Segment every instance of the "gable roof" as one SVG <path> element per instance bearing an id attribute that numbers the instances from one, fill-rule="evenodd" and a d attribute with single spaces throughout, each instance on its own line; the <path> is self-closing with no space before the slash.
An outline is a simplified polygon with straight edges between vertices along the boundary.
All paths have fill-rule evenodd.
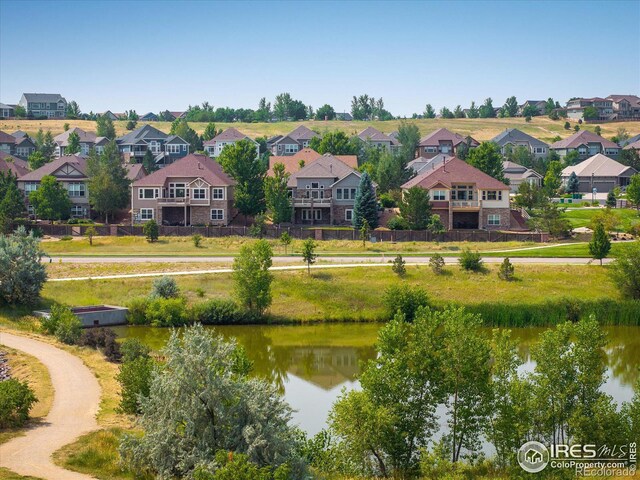
<path id="1" fill-rule="evenodd" d="M 449 155 L 440 153 L 431 158 L 419 157 L 409 162 L 406 166 L 414 170 L 416 174 L 421 173 L 426 168 L 434 170 L 437 166 L 454 157 Z"/>
<path id="2" fill-rule="evenodd" d="M 36 148 L 35 142 L 29 137 L 28 136 L 24 136 L 16 139 L 16 146 L 23 146 L 23 144 L 28 143 L 34 148 Z"/>
<path id="3" fill-rule="evenodd" d="M 213 186 L 230 186 L 236 183 L 230 176 L 225 173 L 219 163 L 206 155 L 192 153 L 134 182 L 134 186 L 164 186 L 168 178 L 201 178 Z"/>
<path id="4" fill-rule="evenodd" d="M 67 164 L 71 166 L 82 174 L 86 179 L 86 166 L 87 168 L 86 158 L 78 155 L 68 155 L 59 157 L 59 158 L 47 163 L 41 167 L 24 175 L 20 179 L 20 181 L 40 181 L 45 176 L 50 175 Z"/>
<path id="5" fill-rule="evenodd" d="M 150 125 L 145 125 L 140 127 L 121 137 L 116 139 L 117 144 L 134 144 L 140 140 L 162 139 L 163 140 L 169 136 L 167 134 Z"/>
<path id="6" fill-rule="evenodd" d="M 422 138 L 417 146 L 438 146 L 441 141 L 451 141 L 454 147 L 464 142 L 468 139 L 457 133 L 452 132 L 445 128 L 440 128 Z M 480 144 L 470 136 L 472 146 L 477 146 Z"/>
<path id="7" fill-rule="evenodd" d="M 618 144 L 622 147 L 623 147 L 629 144 L 634 143 L 638 141 L 640 141 L 640 134 L 638 134 L 632 137 L 631 137 L 625 141 Z"/>
<path id="8" fill-rule="evenodd" d="M 273 175 L 273 166 L 277 163 L 282 163 L 285 167 L 285 172 L 292 174 L 300 170 L 300 161 L 304 161 L 305 166 L 323 156 L 311 148 L 303 148 L 293 155 L 289 156 L 270 156 L 269 161 L 269 169 L 267 173 L 268 177 Z M 336 155 L 335 157 L 350 167 L 356 169 L 358 165 L 357 156 L 355 155 Z"/>
<path id="9" fill-rule="evenodd" d="M 238 141 L 243 139 L 247 139 L 251 140 L 249 137 L 236 129 L 232 127 L 225 130 L 215 137 L 208 141 L 203 143 L 206 145 L 214 145 L 217 141 L 232 142 Z"/>
<path id="10" fill-rule="evenodd" d="M 517 172 L 523 172 L 527 170 L 527 167 L 521 165 L 511 161 L 503 161 L 503 171 L 508 172 L 506 171 Z"/>
<path id="11" fill-rule="evenodd" d="M 80 138 L 80 143 L 95 143 L 97 136 L 92 132 L 87 132 L 77 127 L 75 127 L 54 137 L 54 141 L 61 146 L 68 146 L 69 137 L 72 133 L 76 133 Z"/>
<path id="12" fill-rule="evenodd" d="M 606 99 L 617 103 L 621 101 L 622 100 L 627 100 L 631 105 L 638 106 L 640 105 L 640 97 L 639 97 L 635 95 L 617 95 L 613 94 L 615 95 L 609 95 Z"/>
<path id="13" fill-rule="evenodd" d="M 0 131 L 0 143 L 2 143 L 15 144 L 16 140 L 17 139 L 13 136 L 2 131 Z"/>
<path id="14" fill-rule="evenodd" d="M 28 137 L 28 134 L 25 132 L 21 130 L 14 131 L 11 135 L 16 138 Z"/>
<path id="15" fill-rule="evenodd" d="M 279 143 L 285 139 L 285 138 L 289 138 L 295 142 L 299 142 L 312 139 L 311 138 L 320 136 L 319 134 L 313 131 L 304 125 L 300 125 L 288 134 L 274 142 L 275 144 Z"/>
<path id="16" fill-rule="evenodd" d="M 619 148 L 619 146 L 613 142 L 606 139 L 587 130 L 582 130 L 570 136 L 569 137 L 554 143 L 549 146 L 550 149 L 558 149 L 575 148 L 590 143 L 600 143 L 603 148 Z"/>
<path id="17" fill-rule="evenodd" d="M 357 135 L 360 139 L 364 141 L 368 140 L 378 142 L 390 142 L 391 145 L 400 145 L 396 138 L 385 134 L 374 128 L 370 126 L 368 127 Z"/>
<path id="18" fill-rule="evenodd" d="M 61 100 L 66 101 L 60 94 L 33 93 L 23 93 L 23 95 L 28 102 L 37 102 L 42 103 L 40 102 L 51 103 L 56 103 Z"/>
<path id="19" fill-rule="evenodd" d="M 640 150 L 640 139 L 636 141 L 631 143 L 626 144 L 624 148 L 622 149 L 627 150 L 632 150 L 630 149 Z"/>
<path id="20" fill-rule="evenodd" d="M 14 110 L 14 106 L 6 104 L 0 102 L 0 109 L 7 109 Z"/>
<path id="21" fill-rule="evenodd" d="M 452 157 L 441 165 L 432 170 L 428 169 L 422 173 L 405 183 L 401 188 L 406 189 L 416 186 L 427 189 L 438 183 L 450 188 L 452 184 L 475 184 L 478 189 L 485 190 L 510 190 L 508 186 L 478 169 L 455 157 Z"/>
<path id="22" fill-rule="evenodd" d="M 289 179 L 288 186 L 295 187 L 298 178 L 327 178 L 336 181 L 357 171 L 352 168 L 337 157 L 330 154 L 324 154 L 292 175 Z"/>
<path id="23" fill-rule="evenodd" d="M 528 142 L 531 146 L 542 147 L 548 147 L 548 144 L 545 143 L 532 136 L 525 133 L 515 128 L 510 128 L 512 129 L 507 129 L 496 136 L 491 141 L 502 147 L 503 146 L 511 142 Z"/>
<path id="24" fill-rule="evenodd" d="M 133 182 L 147 175 L 147 172 L 142 164 L 134 164 L 128 163 L 124 165 L 127 172 L 127 178 Z"/>
<path id="25" fill-rule="evenodd" d="M 604 155 L 599 153 L 575 165 L 564 168 L 561 175 L 566 178 L 571 175 L 574 171 L 578 177 L 591 177 L 592 175 L 595 177 L 616 177 L 630 170 L 635 173 L 637 171 L 631 167 L 622 164 Z"/>
<path id="26" fill-rule="evenodd" d="M 28 166 L 26 161 L 19 158 L 11 155 L 5 152 L 0 152 L 0 171 L 5 172 L 11 171 L 15 177 L 20 177 L 28 173 Z"/>

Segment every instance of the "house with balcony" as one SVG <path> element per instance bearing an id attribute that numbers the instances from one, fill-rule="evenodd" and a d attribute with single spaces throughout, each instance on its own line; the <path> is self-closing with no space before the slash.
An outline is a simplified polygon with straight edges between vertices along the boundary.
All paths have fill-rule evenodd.
<path id="1" fill-rule="evenodd" d="M 580 160 L 584 160 L 597 154 L 600 153 L 612 158 L 617 158 L 621 148 L 615 143 L 587 130 L 582 130 L 577 132 L 569 137 L 549 145 L 549 149 L 556 152 L 563 159 L 570 151 L 577 151 Z"/>
<path id="2" fill-rule="evenodd" d="M 54 154 L 56 157 L 60 157 L 66 154 L 65 150 L 69 143 L 69 138 L 72 133 L 78 134 L 80 147 L 80 152 L 76 153 L 87 156 L 91 149 L 95 147 L 97 136 L 92 132 L 88 132 L 76 127 L 74 127 L 54 137 L 54 141 L 56 145 Z"/>
<path id="3" fill-rule="evenodd" d="M 361 174 L 338 158 L 329 154 L 324 154 L 289 177 L 288 186 L 291 192 L 293 210 L 291 223 L 311 225 L 352 225 L 355 197 Z"/>
<path id="4" fill-rule="evenodd" d="M 543 176 L 534 170 L 523 166 L 514 162 L 508 161 L 503 161 L 503 172 L 505 179 L 509 179 L 509 185 L 512 193 L 516 193 L 522 183 L 526 182 L 534 186 L 541 187 L 542 185 Z"/>
<path id="5" fill-rule="evenodd" d="M 413 187 L 423 188 L 428 191 L 433 213 L 439 215 L 442 222 L 447 230 L 464 229 L 510 230 L 512 221 L 509 199 L 510 187 L 454 156 L 434 169 L 427 169 L 401 186 L 403 192 Z"/>
<path id="6" fill-rule="evenodd" d="M 225 146 L 233 144 L 241 140 L 248 140 L 255 144 L 257 153 L 259 156 L 259 145 L 256 141 L 234 128 L 229 128 L 224 131 L 212 139 L 204 142 L 204 149 L 209 156 L 216 159 L 222 152 Z"/>
<path id="7" fill-rule="evenodd" d="M 532 107 L 536 109 L 539 115 L 543 115 L 545 113 L 546 105 L 546 100 L 526 100 L 523 104 L 519 105 L 517 115 L 519 116 L 523 116 L 523 112 L 529 107 Z"/>
<path id="8" fill-rule="evenodd" d="M 515 128 L 510 129 L 507 129 L 499 134 L 491 140 L 499 146 L 502 154 L 505 155 L 509 149 L 514 149 L 518 147 L 525 147 L 536 159 L 545 158 L 549 152 L 549 145 Z"/>
<path id="9" fill-rule="evenodd" d="M 133 163 L 141 163 L 148 149 L 154 156 L 154 163 L 160 168 L 173 163 L 175 161 L 188 155 L 190 146 L 188 142 L 176 135 L 169 135 L 150 125 L 144 125 L 119 138 L 115 139 L 120 151 L 123 155 L 126 162 Z"/>
<path id="10" fill-rule="evenodd" d="M 444 154 L 450 156 L 456 156 L 460 148 L 464 148 L 463 145 L 470 149 L 479 146 L 479 142 L 471 137 L 466 137 L 450 131 L 445 128 L 441 128 L 423 137 L 420 141 L 417 148 L 416 157 L 422 157 L 429 159 L 439 154 Z"/>
<path id="11" fill-rule="evenodd" d="M 309 147 L 309 144 L 312 138 L 316 137 L 320 137 L 320 135 L 302 124 L 291 132 L 283 136 L 278 135 L 270 138 L 268 142 L 267 148 L 274 156 L 291 156 L 304 149 Z"/>
<path id="12" fill-rule="evenodd" d="M 291 175 L 323 156 L 311 148 L 305 148 L 291 156 L 269 156 L 269 169 L 266 176 L 273 176 L 273 168 L 276 163 L 284 164 L 285 172 Z M 358 160 L 356 155 L 336 155 L 334 156 L 354 170 L 358 168 Z"/>
<path id="13" fill-rule="evenodd" d="M 633 95 L 611 95 L 606 98 L 611 101 L 615 120 L 640 120 L 640 97 Z"/>
<path id="14" fill-rule="evenodd" d="M 569 166 L 563 169 L 561 175 L 562 183 L 566 186 L 572 173 L 575 173 L 578 179 L 578 192 L 583 193 L 592 193 L 595 189 L 597 193 L 607 193 L 618 187 L 624 189 L 630 182 L 632 176 L 638 172 L 633 168 L 622 164 L 612 159 L 605 155 L 599 153 L 575 165 Z"/>
<path id="15" fill-rule="evenodd" d="M 23 93 L 18 105 L 24 107 L 28 117 L 33 117 L 62 118 L 66 118 L 66 113 L 67 103 L 66 99 L 59 94 L 31 93 Z"/>
<path id="16" fill-rule="evenodd" d="M 605 121 L 614 119 L 613 100 L 599 97 L 594 97 L 592 98 L 575 98 L 567 102 L 566 107 L 567 117 L 576 120 L 580 120 L 584 118 L 584 110 L 588 107 L 594 107 L 598 113 L 598 117 L 593 120 Z"/>
<path id="17" fill-rule="evenodd" d="M 54 176 L 65 188 L 68 192 L 72 205 L 70 215 L 75 218 L 88 218 L 90 215 L 89 197 L 87 185 L 87 165 L 86 158 L 78 155 L 72 155 L 68 156 L 63 156 L 48 163 L 36 170 L 27 173 L 18 178 L 18 188 L 23 191 L 27 200 L 28 211 L 31 216 L 35 214 L 31 205 L 28 204 L 28 197 L 31 192 L 37 190 L 43 177 L 48 176 Z"/>
<path id="18" fill-rule="evenodd" d="M 190 154 L 173 163 L 142 178 L 133 182 L 131 203 L 132 207 L 132 223 L 143 223 L 152 219 L 162 225 L 208 225 L 227 226 L 236 214 L 233 208 L 233 189 L 236 182 L 225 173 L 217 162 L 206 155 L 198 154 Z"/>
<path id="19" fill-rule="evenodd" d="M 375 147 L 391 151 L 398 149 L 401 145 L 399 141 L 393 136 L 385 134 L 372 127 L 368 127 L 356 136 L 364 142 L 366 142 Z"/>

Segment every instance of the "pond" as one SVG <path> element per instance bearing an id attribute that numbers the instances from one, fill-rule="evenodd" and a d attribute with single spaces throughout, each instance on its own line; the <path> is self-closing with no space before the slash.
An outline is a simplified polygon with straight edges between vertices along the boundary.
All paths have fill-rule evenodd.
<path id="1" fill-rule="evenodd" d="M 254 372 L 276 384 L 284 393 L 286 401 L 295 409 L 294 421 L 311 436 L 324 428 L 328 412 L 343 388 L 357 388 L 361 362 L 374 358 L 375 354 L 374 343 L 382 324 L 362 323 L 341 323 L 294 326 L 220 326 L 215 329 L 227 338 L 235 337 L 246 350 L 249 357 L 254 363 Z M 631 400 L 640 362 L 640 327 L 607 327 L 608 341 L 608 378 L 603 390 L 619 403 Z M 130 326 L 113 328 L 120 338 L 137 338 L 156 350 L 161 349 L 172 333 L 169 329 Z M 537 340 L 543 328 L 512 328 L 513 336 L 519 343 L 519 353 L 523 361 L 525 370 L 532 370 L 534 366 L 529 354 L 531 347 Z"/>

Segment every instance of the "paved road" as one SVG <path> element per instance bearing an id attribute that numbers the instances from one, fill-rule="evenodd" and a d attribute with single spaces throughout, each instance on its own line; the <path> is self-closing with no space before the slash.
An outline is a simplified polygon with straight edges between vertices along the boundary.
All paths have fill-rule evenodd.
<path id="1" fill-rule="evenodd" d="M 0 332 L 0 343 L 15 349 L 23 351 L 35 357 L 43 363 L 49 371 L 55 392 L 52 408 L 42 423 L 27 431 L 26 435 L 15 438 L 0 446 L 0 465 L 19 474 L 54 480 L 90 480 L 90 476 L 66 470 L 53 464 L 51 457 L 52 453 L 75 440 L 79 436 L 99 428 L 95 418 L 100 403 L 101 389 L 95 377 L 79 358 L 49 344 L 21 336 Z"/>

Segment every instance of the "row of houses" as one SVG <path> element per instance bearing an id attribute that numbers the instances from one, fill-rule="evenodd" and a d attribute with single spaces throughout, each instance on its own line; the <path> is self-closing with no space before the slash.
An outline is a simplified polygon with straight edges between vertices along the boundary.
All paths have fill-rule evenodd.
<path id="1" fill-rule="evenodd" d="M 598 97 L 586 98 L 576 98 L 572 99 L 567 102 L 566 110 L 568 118 L 576 120 L 584 119 L 584 115 L 585 109 L 591 107 L 596 109 L 597 113 L 597 118 L 590 119 L 600 121 L 629 120 L 640 120 L 640 97 L 633 95 L 610 95 L 605 98 Z"/>

